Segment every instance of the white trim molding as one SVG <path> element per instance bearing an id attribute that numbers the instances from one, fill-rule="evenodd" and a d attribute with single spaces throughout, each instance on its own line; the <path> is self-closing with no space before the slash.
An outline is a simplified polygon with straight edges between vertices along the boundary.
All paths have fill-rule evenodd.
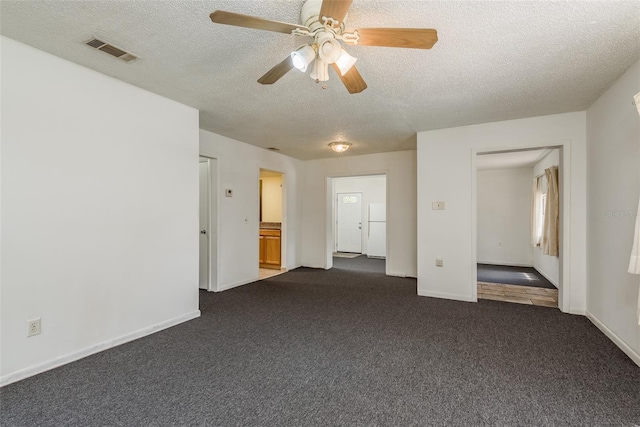
<path id="1" fill-rule="evenodd" d="M 100 352 L 120 345 L 152 334 L 190 320 L 200 317 L 201 311 L 197 310 L 162 322 L 158 323 L 121 336 L 114 339 L 95 344 L 80 350 L 56 358 L 52 360 L 17 371 L 0 377 L 0 387 L 19 381 L 61 366 Z"/>
<path id="2" fill-rule="evenodd" d="M 616 334 L 610 329 L 594 315 L 588 311 L 586 311 L 586 317 L 602 332 L 618 346 L 636 365 L 640 366 L 640 354 L 636 352 L 628 345 Z"/>
<path id="3" fill-rule="evenodd" d="M 462 295 L 446 293 L 425 291 L 418 288 L 417 294 L 420 296 L 438 298 L 466 302 L 477 302 L 477 298 L 471 298 L 466 295 Z"/>
<path id="4" fill-rule="evenodd" d="M 259 277 L 255 277 L 250 279 L 244 280 L 230 284 L 221 286 L 214 292 L 221 292 L 252 283 L 256 282 L 260 280 Z"/>

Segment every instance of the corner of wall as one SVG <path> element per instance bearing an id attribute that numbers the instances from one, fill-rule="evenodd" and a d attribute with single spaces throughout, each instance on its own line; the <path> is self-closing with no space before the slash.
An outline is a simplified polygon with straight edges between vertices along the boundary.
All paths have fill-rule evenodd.
<path id="1" fill-rule="evenodd" d="M 594 325 L 610 339 L 637 365 L 640 366 L 640 354 L 633 349 L 621 338 L 612 330 L 605 325 L 599 318 L 589 311 L 587 310 L 580 314 L 585 315 Z"/>

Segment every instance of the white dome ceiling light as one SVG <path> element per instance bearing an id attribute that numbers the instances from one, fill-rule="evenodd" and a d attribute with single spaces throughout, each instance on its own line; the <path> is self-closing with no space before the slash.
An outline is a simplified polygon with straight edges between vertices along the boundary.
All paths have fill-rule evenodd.
<path id="1" fill-rule="evenodd" d="M 353 45 L 424 49 L 430 49 L 437 41 L 437 31 L 433 29 L 393 28 L 363 28 L 345 32 L 345 25 L 347 13 L 353 0 L 308 0 L 302 5 L 301 20 L 305 25 L 297 25 L 229 12 L 217 10 L 210 14 L 211 20 L 216 23 L 272 31 L 301 36 L 311 37 L 314 41 L 302 46 L 294 51 L 283 61 L 270 70 L 257 81 L 262 84 L 273 84 L 293 68 L 306 72 L 312 62 L 310 77 L 318 82 L 329 81 L 328 67 L 332 66 L 350 94 L 362 92 L 368 87 L 355 66 L 357 59 L 347 53 L 340 42 Z M 327 87 L 324 82 L 322 88 Z"/>
<path id="2" fill-rule="evenodd" d="M 342 153 L 346 151 L 350 148 L 352 144 L 348 142 L 339 141 L 335 141 L 328 144 L 330 148 L 334 151 L 338 153 Z"/>

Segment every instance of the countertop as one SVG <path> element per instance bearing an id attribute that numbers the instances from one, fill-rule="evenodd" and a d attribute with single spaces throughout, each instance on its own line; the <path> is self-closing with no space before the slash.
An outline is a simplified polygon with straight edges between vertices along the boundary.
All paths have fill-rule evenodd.
<path id="1" fill-rule="evenodd" d="M 281 228 L 281 223 L 277 222 L 260 222 L 260 229 L 275 230 L 280 230 Z"/>

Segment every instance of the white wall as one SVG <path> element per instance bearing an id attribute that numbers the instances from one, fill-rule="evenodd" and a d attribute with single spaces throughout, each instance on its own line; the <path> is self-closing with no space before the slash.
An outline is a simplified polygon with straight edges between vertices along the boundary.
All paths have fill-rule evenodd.
<path id="1" fill-rule="evenodd" d="M 418 291 L 420 295 L 432 296 L 470 301 L 476 301 L 477 291 L 475 284 L 475 235 L 472 231 L 475 225 L 475 189 L 473 185 L 475 172 L 475 151 L 504 151 L 523 148 L 563 145 L 563 155 L 569 174 L 560 177 L 561 185 L 569 184 L 570 208 L 561 219 L 562 225 L 570 235 L 570 247 L 565 249 L 570 252 L 570 263 L 563 264 L 563 275 L 567 280 L 566 295 L 560 294 L 561 305 L 566 312 L 585 313 L 586 256 L 585 240 L 586 232 L 586 112 L 571 113 L 452 128 L 418 133 Z M 431 201 L 446 201 L 446 210 L 432 210 Z M 444 267 L 435 267 L 435 258 L 444 258 Z"/>
<path id="2" fill-rule="evenodd" d="M 640 366 L 640 327 L 637 323 L 636 311 L 640 278 L 627 272 L 632 244 L 640 190 L 640 119 L 636 107 L 632 104 L 633 96 L 640 91 L 640 61 L 636 63 L 587 110 L 588 186 L 588 274 L 587 315 L 631 356 Z"/>
<path id="3" fill-rule="evenodd" d="M 490 170 L 478 170 L 477 175 L 477 259 L 479 263 L 502 265 L 533 266 L 533 252 L 531 244 L 531 211 L 532 167 Z"/>
<path id="4" fill-rule="evenodd" d="M 331 208 L 332 192 L 328 182 L 328 177 L 387 174 L 387 242 L 388 250 L 386 262 L 387 274 L 401 276 L 415 277 L 417 273 L 416 262 L 416 151 L 401 151 L 368 155 L 341 157 L 333 159 L 312 160 L 304 162 L 304 182 L 301 193 L 303 198 L 302 235 L 301 257 L 303 266 L 318 268 L 330 268 L 332 264 L 332 215 Z"/>
<path id="5" fill-rule="evenodd" d="M 6 384 L 103 349 L 198 316 L 198 111 L 16 42 L 2 37 L 2 137 L 1 288 L 1 384 Z M 41 317 L 42 334 L 27 339 L 27 320 Z"/>
<path id="6" fill-rule="evenodd" d="M 534 268 L 544 276 L 558 288 L 560 281 L 560 257 L 545 255 L 539 246 L 533 249 L 533 262 Z M 550 152 L 534 166 L 531 180 L 537 176 L 544 175 L 546 169 L 552 166 L 560 166 L 560 149 L 555 149 Z M 543 178 L 543 191 L 546 191 L 546 178 Z M 559 186 L 559 192 L 563 191 L 562 186 Z M 562 212 L 562 205 L 560 209 Z"/>
<path id="7" fill-rule="evenodd" d="M 273 177 L 264 177 L 259 179 L 262 181 L 262 222 L 282 222 L 282 176 L 275 176 Z"/>
<path id="8" fill-rule="evenodd" d="M 386 176 L 357 177 L 353 177 L 337 178 L 333 180 L 333 200 L 335 201 L 338 193 L 347 193 L 358 192 L 362 193 L 362 253 L 367 255 L 368 226 L 369 204 L 374 203 L 382 203 L 386 204 Z M 334 229 L 334 240 L 335 238 L 335 227 Z"/>
<path id="9" fill-rule="evenodd" d="M 282 214 L 282 247 L 283 261 L 287 269 L 292 269 L 300 266 L 298 253 L 300 245 L 300 223 L 301 201 L 298 195 L 301 191 L 299 184 L 302 162 L 293 158 L 266 150 L 200 129 L 200 155 L 218 159 L 219 212 L 218 241 L 218 283 L 215 290 L 220 291 L 258 280 L 259 272 L 258 254 L 259 248 L 259 190 L 260 168 L 283 173 L 283 182 L 282 195 L 286 209 Z M 225 197 L 224 193 L 225 189 L 233 189 L 233 197 Z"/>

